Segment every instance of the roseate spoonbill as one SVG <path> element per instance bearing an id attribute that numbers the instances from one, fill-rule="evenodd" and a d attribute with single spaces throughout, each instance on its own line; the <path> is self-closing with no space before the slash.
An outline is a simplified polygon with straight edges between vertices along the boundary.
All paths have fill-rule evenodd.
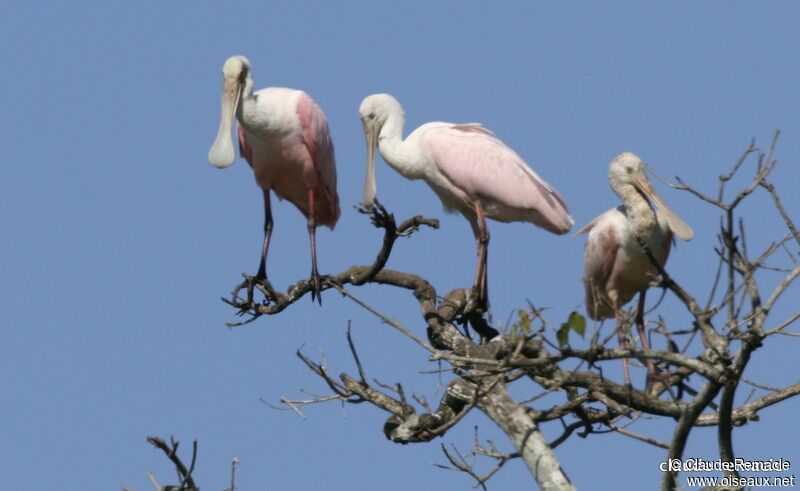
<path id="1" fill-rule="evenodd" d="M 311 250 L 311 266 L 312 300 L 318 299 L 321 304 L 321 283 L 317 268 L 315 230 L 319 224 L 333 229 L 340 215 L 339 202 L 336 187 L 336 174 L 334 150 L 325 115 L 318 105 L 303 91 L 285 88 L 269 87 L 254 93 L 250 62 L 244 56 L 232 56 L 224 63 L 221 117 L 218 133 L 208 155 L 209 162 L 220 169 L 230 166 L 235 159 L 231 133 L 231 122 L 234 116 L 238 121 L 238 134 L 240 153 L 253 169 L 256 182 L 263 191 L 265 219 L 264 224 L 264 235 L 259 268 L 255 278 L 248 280 L 248 301 L 252 300 L 253 282 L 266 279 L 266 261 L 273 224 L 270 200 L 270 190 L 274 190 L 279 199 L 287 199 L 306 216 Z"/>
<path id="2" fill-rule="evenodd" d="M 447 211 L 459 211 L 469 222 L 477 242 L 478 258 L 473 287 L 481 306 L 487 306 L 486 264 L 489 235 L 485 217 L 502 222 L 527 221 L 556 234 L 565 234 L 574 223 L 561 196 L 524 163 L 523 159 L 485 128 L 478 124 L 455 124 L 443 122 L 433 122 L 422 125 L 403 140 L 404 112 L 398 101 L 388 94 L 376 94 L 364 98 L 359 110 L 367 141 L 367 172 L 363 196 L 364 205 L 371 206 L 376 198 L 374 162 L 376 148 L 391 167 L 408 179 L 423 179 L 439 197 Z"/>
<path id="3" fill-rule="evenodd" d="M 639 294 L 636 318 L 637 329 L 644 349 L 650 349 L 644 328 L 643 317 L 646 291 L 651 281 L 658 273 L 637 239 L 646 243 L 656 261 L 663 267 L 667 260 L 675 235 L 688 242 L 693 236 L 693 230 L 672 212 L 655 191 L 645 175 L 645 166 L 640 158 L 633 153 L 625 152 L 616 157 L 610 164 L 608 173 L 610 186 L 624 203 L 597 217 L 575 234 L 589 233 L 584 251 L 584 277 L 587 313 L 591 319 L 600 320 L 614 317 L 620 345 L 625 346 L 625 337 L 621 325 L 621 308 L 632 299 L 635 294 Z M 631 387 L 628 359 L 622 359 L 626 384 Z M 648 378 L 653 377 L 656 373 L 653 361 L 647 358 Z"/>

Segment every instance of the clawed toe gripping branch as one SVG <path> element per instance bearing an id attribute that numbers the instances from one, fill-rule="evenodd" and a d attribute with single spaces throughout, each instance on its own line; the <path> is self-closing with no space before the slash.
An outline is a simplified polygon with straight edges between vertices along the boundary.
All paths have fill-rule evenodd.
<path id="1" fill-rule="evenodd" d="M 362 205 L 355 208 L 358 212 L 369 216 L 373 225 L 377 228 L 384 230 L 383 243 L 374 262 L 367 266 L 353 266 L 336 275 L 324 275 L 320 277 L 320 292 L 332 288 L 337 289 L 347 284 L 358 286 L 368 283 L 389 283 L 398 286 L 411 284 L 415 281 L 408 274 L 384 270 L 396 240 L 401 237 L 409 237 L 423 225 L 437 230 L 439 224 L 437 219 L 415 216 L 397 225 L 394 216 L 376 201 L 373 206 L 367 207 Z M 315 292 L 315 285 L 308 279 L 299 280 L 288 288 L 286 293 L 277 292 L 267 280 L 252 277 L 244 273 L 245 280 L 234 289 L 230 299 L 222 298 L 224 302 L 237 309 L 237 315 L 249 317 L 244 321 L 225 324 L 229 327 L 238 327 L 252 322 L 263 315 L 271 315 L 279 313 L 307 294 Z M 265 296 L 262 302 L 255 302 L 253 298 L 254 288 Z M 245 299 L 238 296 L 243 289 L 249 293 Z"/>

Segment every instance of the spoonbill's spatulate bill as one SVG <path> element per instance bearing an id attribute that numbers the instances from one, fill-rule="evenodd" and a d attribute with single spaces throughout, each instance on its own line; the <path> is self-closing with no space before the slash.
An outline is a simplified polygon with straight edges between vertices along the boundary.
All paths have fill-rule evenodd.
<path id="1" fill-rule="evenodd" d="M 590 318 L 597 320 L 615 317 L 620 344 L 624 345 L 625 335 L 622 330 L 620 309 L 638 293 L 639 297 L 636 319 L 637 328 L 644 348 L 650 349 L 644 328 L 643 315 L 646 289 L 658 273 L 638 241 L 637 237 L 646 243 L 654 258 L 663 267 L 667 260 L 675 234 L 683 240 L 690 240 L 693 235 L 692 229 L 672 212 L 658 195 L 645 175 L 645 167 L 641 159 L 632 153 L 626 152 L 616 157 L 609 165 L 609 182 L 623 204 L 597 217 L 579 231 L 576 235 L 588 233 L 584 254 L 584 278 L 587 312 Z M 623 359 L 626 384 L 630 387 L 630 375 L 627 359 Z M 647 359 L 648 377 L 655 376 L 655 367 L 651 359 Z"/>
<path id="2" fill-rule="evenodd" d="M 319 224 L 333 229 L 340 215 L 339 202 L 336 186 L 336 174 L 334 150 L 325 115 L 317 104 L 303 91 L 285 88 L 265 88 L 254 93 L 250 62 L 242 56 L 232 56 L 224 63 L 221 117 L 218 133 L 208 155 L 209 162 L 220 169 L 230 166 L 234 160 L 234 150 L 231 135 L 231 123 L 234 117 L 238 120 L 238 137 L 241 156 L 245 158 L 254 171 L 256 182 L 263 191 L 265 216 L 264 237 L 259 268 L 254 281 L 266 279 L 266 261 L 273 224 L 270 201 L 270 189 L 278 196 L 294 204 L 307 219 L 312 265 L 311 280 L 313 288 L 312 296 L 321 302 L 320 293 L 321 286 L 316 261 L 315 229 Z M 248 286 L 248 300 L 252 300 L 252 280 Z"/>
<path id="3" fill-rule="evenodd" d="M 376 94 L 365 98 L 360 107 L 360 116 L 367 139 L 367 173 L 363 197 L 364 204 L 370 206 L 375 202 L 377 191 L 374 172 L 375 151 L 377 147 L 385 161 L 407 179 L 422 179 L 432 188 L 447 209 L 458 211 L 469 221 L 478 244 L 478 257 L 474 285 L 480 301 L 486 305 L 486 264 L 489 235 L 485 221 L 486 217 L 502 222 L 527 221 L 556 234 L 565 234 L 574 223 L 568 212 L 566 204 L 556 190 L 539 177 L 520 157 L 488 130 L 477 124 L 456 124 L 437 122 L 423 124 L 403 140 L 404 112 L 398 101 L 388 94 Z"/>

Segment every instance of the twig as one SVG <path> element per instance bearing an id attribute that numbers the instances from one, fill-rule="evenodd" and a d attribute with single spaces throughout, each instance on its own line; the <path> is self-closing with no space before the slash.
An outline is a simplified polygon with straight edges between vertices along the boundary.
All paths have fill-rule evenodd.
<path id="1" fill-rule="evenodd" d="M 384 323 L 391 326 L 405 335 L 430 352 L 435 352 L 436 350 L 427 343 L 415 335 L 400 323 L 388 317 L 376 309 L 372 307 L 353 295 L 353 294 L 340 285 L 334 285 L 334 287 L 341 293 L 352 300 L 357 304 L 380 319 Z"/>
<path id="2" fill-rule="evenodd" d="M 607 426 L 616 432 L 642 442 L 661 448 L 668 450 L 670 448 L 669 444 L 647 436 L 632 432 L 626 429 L 617 426 L 611 423 L 607 423 Z"/>
<path id="3" fill-rule="evenodd" d="M 153 436 L 147 436 L 148 443 L 163 451 L 168 458 L 172 461 L 182 480 L 178 489 L 185 489 L 196 490 L 197 488 L 191 475 L 193 471 L 197 453 L 197 440 L 193 440 L 193 451 L 191 465 L 188 470 L 177 455 L 177 450 L 179 445 L 178 441 L 171 439 L 171 447 L 167 445 L 163 439 Z"/>
<path id="4" fill-rule="evenodd" d="M 238 457 L 233 457 L 231 465 L 231 477 L 230 486 L 227 491 L 235 491 L 235 481 L 236 469 L 239 463 L 240 462 Z"/>
<path id="5" fill-rule="evenodd" d="M 189 468 L 185 474 L 183 479 L 178 489 L 183 489 L 189 484 L 190 480 L 192 485 L 188 486 L 192 489 L 196 488 L 193 481 L 191 476 L 194 470 L 195 465 L 196 461 L 197 451 L 197 441 L 195 438 L 193 441 L 193 447 L 192 456 Z"/>
<path id="6" fill-rule="evenodd" d="M 362 383 L 366 383 L 366 377 L 364 371 L 353 342 L 351 334 L 351 323 L 348 319 L 348 327 L 346 333 L 347 341 L 352 355 L 356 363 L 360 378 Z"/>
<path id="7" fill-rule="evenodd" d="M 750 402 L 732 411 L 731 416 L 732 425 L 738 426 L 749 421 L 758 421 L 757 414 L 760 410 L 778 403 L 784 400 L 800 395 L 800 382 L 796 383 L 783 389 L 775 391 L 760 398 Z M 696 426 L 710 426 L 719 424 L 719 414 L 716 413 L 712 414 L 704 414 L 696 419 Z"/>
<path id="8" fill-rule="evenodd" d="M 508 459 L 500 459 L 498 463 L 484 475 L 479 475 L 474 469 L 474 463 L 468 463 L 465 457 L 460 453 L 455 445 L 452 445 L 452 451 L 458 456 L 458 460 L 449 452 L 443 443 L 441 449 L 452 466 L 452 468 L 438 464 L 433 464 L 437 467 L 449 470 L 455 470 L 466 473 L 476 481 L 475 487 L 479 486 L 486 491 L 486 482 L 502 468 Z"/>

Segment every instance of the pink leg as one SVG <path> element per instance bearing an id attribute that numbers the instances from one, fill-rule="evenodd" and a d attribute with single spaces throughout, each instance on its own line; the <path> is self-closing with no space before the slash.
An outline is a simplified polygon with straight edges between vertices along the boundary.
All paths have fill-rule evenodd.
<path id="1" fill-rule="evenodd" d="M 616 301 L 614 310 L 615 314 L 616 328 L 617 333 L 620 347 L 624 349 L 626 346 L 626 337 L 624 332 L 622 328 L 621 315 L 620 309 L 616 307 Z M 623 358 L 623 363 L 624 377 L 626 385 L 630 390 L 632 387 L 630 372 L 629 367 L 629 361 L 627 358 Z"/>
<path id="2" fill-rule="evenodd" d="M 474 205 L 477 217 L 477 224 L 476 239 L 478 247 L 478 257 L 473 288 L 478 294 L 479 303 L 483 306 L 488 307 L 488 292 L 487 269 L 488 245 L 490 237 L 486 223 L 483 209 L 480 202 L 476 201 Z"/>
<path id="3" fill-rule="evenodd" d="M 309 205 L 308 228 L 309 237 L 311 248 L 311 256 L 312 268 L 310 282 L 311 280 L 312 292 L 312 301 L 317 300 L 321 306 L 321 281 L 317 269 L 315 232 L 316 228 L 315 215 L 315 194 L 313 189 L 308 189 L 308 195 Z"/>
<path id="4" fill-rule="evenodd" d="M 645 296 L 646 290 L 639 293 L 639 299 L 637 308 L 637 312 L 635 321 L 642 345 L 645 350 L 649 350 L 650 348 L 649 342 L 644 328 L 643 315 L 645 304 Z M 657 371 L 654 363 L 651 358 L 646 358 L 646 362 L 648 370 L 648 377 L 653 377 Z"/>

